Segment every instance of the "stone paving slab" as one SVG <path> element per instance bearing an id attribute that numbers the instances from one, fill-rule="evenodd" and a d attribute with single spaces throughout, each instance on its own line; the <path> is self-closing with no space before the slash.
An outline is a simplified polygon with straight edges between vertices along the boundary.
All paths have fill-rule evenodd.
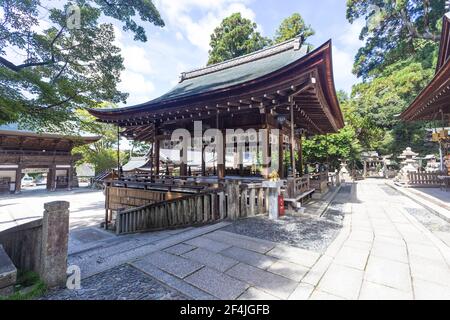
<path id="1" fill-rule="evenodd" d="M 333 258 L 329 256 L 325 255 L 324 254 L 310 270 L 307 274 L 302 280 L 303 283 L 309 284 L 314 286 L 318 286 L 317 285 L 329 267 L 333 260 Z"/>
<path id="2" fill-rule="evenodd" d="M 51 291 L 41 298 L 43 300 L 183 300 L 188 297 L 173 289 L 165 286 L 151 277 L 131 266 L 125 264 L 82 280 L 80 290 L 71 290 L 67 289 Z"/>
<path id="3" fill-rule="evenodd" d="M 368 281 L 364 281 L 362 285 L 361 291 L 359 299 L 364 300 L 409 300 L 414 298 L 412 292 L 407 292 L 403 291 L 393 288 Z"/>
<path id="4" fill-rule="evenodd" d="M 391 287 L 404 291 L 409 292 L 412 290 L 411 283 L 411 277 L 408 264 L 403 263 L 387 259 L 381 258 L 372 255 L 369 259 L 365 275 L 365 279 L 372 282 Z"/>
<path id="5" fill-rule="evenodd" d="M 415 298 L 419 300 L 450 300 L 450 286 L 446 286 L 432 282 L 422 280 L 418 279 L 413 279 L 413 282 Z"/>
<path id="6" fill-rule="evenodd" d="M 292 263 L 287 261 L 279 260 L 278 261 L 271 265 L 267 270 L 268 271 L 282 276 L 297 282 L 300 282 L 304 276 L 308 273 L 310 269 L 297 264 Z"/>
<path id="7" fill-rule="evenodd" d="M 185 242 L 185 243 L 190 245 L 193 246 L 203 248 L 213 252 L 219 252 L 232 246 L 229 244 L 223 243 L 219 241 L 213 240 L 210 239 L 205 236 L 204 236 L 202 237 L 195 238 Z"/>
<path id="8" fill-rule="evenodd" d="M 177 230 L 177 233 L 168 235 L 165 231 L 154 233 L 148 233 L 122 237 L 118 237 L 114 240 L 114 244 L 111 244 L 105 247 L 96 248 L 79 254 L 69 255 L 68 260 L 70 265 L 78 265 L 81 269 L 81 277 L 85 278 L 95 274 L 125 263 L 130 262 L 157 251 L 166 249 L 173 246 L 216 230 L 228 225 L 229 223 L 225 222 L 221 222 L 216 224 L 197 228 L 189 228 L 187 230 Z M 129 239 L 124 241 L 121 239 Z"/>
<path id="9" fill-rule="evenodd" d="M 240 296 L 238 300 L 280 300 L 280 299 L 265 292 L 261 290 L 257 289 L 253 287 L 250 287 Z"/>
<path id="10" fill-rule="evenodd" d="M 238 264 L 226 272 L 229 275 L 233 277 L 246 282 L 270 294 L 283 299 L 287 299 L 291 293 L 295 290 L 297 286 L 296 282 L 280 276 L 243 263 Z"/>
<path id="11" fill-rule="evenodd" d="M 305 283 L 300 283 L 295 290 L 289 297 L 289 300 L 308 300 L 314 290 L 315 287 L 312 285 Z"/>
<path id="12" fill-rule="evenodd" d="M 318 289 L 325 292 L 332 293 L 333 295 L 347 299 L 351 299 L 353 300 L 358 298 L 364 273 L 363 271 L 348 267 L 336 264 L 332 264 L 323 277 L 318 285 Z"/>
<path id="13" fill-rule="evenodd" d="M 221 272 L 206 267 L 185 278 L 185 281 L 199 288 L 220 299 L 229 300 L 237 299 L 241 294 L 250 286 L 244 282 L 235 279 Z"/>
<path id="14" fill-rule="evenodd" d="M 278 260 L 272 257 L 257 253 L 253 251 L 243 249 L 236 247 L 231 247 L 221 252 L 222 255 L 232 258 L 239 261 L 261 269 L 267 269 Z"/>
<path id="15" fill-rule="evenodd" d="M 279 259 L 285 260 L 302 265 L 308 267 L 312 267 L 320 257 L 320 254 L 310 251 L 299 248 L 291 247 L 283 245 L 278 245 L 266 254 L 275 257 Z"/>
<path id="16" fill-rule="evenodd" d="M 224 272 L 232 267 L 238 263 L 238 261 L 222 255 L 200 248 L 194 250 L 186 253 L 182 255 L 182 257 L 195 261 L 206 266 L 214 269 L 220 272 Z"/>
<path id="17" fill-rule="evenodd" d="M 190 260 L 174 255 L 164 252 L 158 251 L 148 255 L 144 258 L 140 259 L 133 263 L 135 265 L 141 267 L 145 266 L 147 264 L 151 264 L 166 272 L 176 276 L 180 278 L 184 278 L 189 275 L 202 268 L 204 265 L 200 263 Z"/>
<path id="18" fill-rule="evenodd" d="M 221 231 L 218 231 L 205 235 L 207 238 L 222 242 L 231 245 L 229 246 L 234 246 L 253 251 L 264 254 L 273 248 L 275 244 L 270 242 L 259 239 L 247 237 L 241 235 L 237 235 L 233 233 Z"/>
<path id="19" fill-rule="evenodd" d="M 195 287 L 180 279 L 165 272 L 150 264 L 141 265 L 133 263 L 132 265 L 161 282 L 172 288 L 173 288 L 185 295 L 190 299 L 199 300 L 216 300 L 217 298 Z"/>
<path id="20" fill-rule="evenodd" d="M 369 254 L 369 250 L 359 249 L 351 247 L 344 245 L 339 252 L 335 258 L 334 263 L 361 270 L 365 269 Z"/>
<path id="21" fill-rule="evenodd" d="M 330 293 L 319 290 L 317 290 L 313 292 L 310 298 L 312 300 L 322 300 L 320 301 L 327 300 L 333 300 L 331 301 L 340 300 L 345 300 L 341 297 L 337 296 Z"/>
<path id="22" fill-rule="evenodd" d="M 408 254 L 406 248 L 407 247 L 394 245 L 384 242 L 375 240 L 372 249 L 371 254 L 375 256 L 396 261 L 404 263 L 408 263 Z"/>
<path id="23" fill-rule="evenodd" d="M 171 247 L 170 247 L 164 250 L 165 252 L 176 255 L 181 255 L 188 252 L 193 250 L 197 248 L 196 247 L 188 244 L 182 243 L 179 244 Z"/>
<path id="24" fill-rule="evenodd" d="M 410 256 L 410 264 L 411 274 L 414 279 L 419 279 L 447 286 L 450 286 L 450 269 L 446 263 L 442 260 L 431 260 L 418 256 Z"/>

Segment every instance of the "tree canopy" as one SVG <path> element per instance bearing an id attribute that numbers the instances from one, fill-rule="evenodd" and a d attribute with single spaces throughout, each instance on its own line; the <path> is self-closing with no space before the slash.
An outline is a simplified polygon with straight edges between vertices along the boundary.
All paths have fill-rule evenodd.
<path id="1" fill-rule="evenodd" d="M 310 36 L 314 35 L 314 31 L 311 26 L 307 25 L 299 13 L 295 13 L 283 20 L 276 31 L 273 39 L 262 36 L 257 30 L 257 24 L 248 19 L 242 17 L 241 13 L 234 13 L 223 20 L 220 25 L 216 28 L 211 36 L 208 65 L 221 62 L 260 50 L 274 43 L 280 43 L 299 36 L 304 44 Z"/>
<path id="2" fill-rule="evenodd" d="M 210 43 L 211 49 L 209 53 L 208 65 L 221 62 L 247 54 L 261 49 L 270 44 L 270 39 L 262 36 L 257 30 L 257 24 L 245 18 L 239 13 L 235 13 L 224 19 L 218 27 L 213 32 Z"/>
<path id="3" fill-rule="evenodd" d="M 78 127 L 79 131 L 102 137 L 96 142 L 86 145 L 82 145 L 74 148 L 72 153 L 78 153 L 82 155 L 82 159 L 80 162 L 90 163 L 94 166 L 96 174 L 98 174 L 106 170 L 117 168 L 117 127 L 110 124 L 101 123 L 96 121 L 96 119 L 87 112 L 87 110 L 79 109 L 75 111 L 75 115 L 78 119 Z M 129 153 L 122 150 L 120 150 L 120 161 L 122 165 L 128 161 Z M 112 107 L 104 103 L 103 103 L 96 107 L 101 108 Z"/>
<path id="4" fill-rule="evenodd" d="M 365 44 L 358 52 L 355 59 L 354 72 L 365 79 L 371 76 L 373 77 L 387 66 L 402 59 L 415 56 L 423 45 L 428 42 L 437 43 L 440 37 L 440 29 L 439 24 L 445 12 L 443 0 L 347 0 L 347 19 L 352 23 L 358 19 L 365 19 L 365 25 L 360 32 L 360 39 L 365 40 Z"/>
<path id="5" fill-rule="evenodd" d="M 274 39 L 274 43 L 280 43 L 291 39 L 298 36 L 301 38 L 302 43 L 305 43 L 307 39 L 315 34 L 314 30 L 312 29 L 310 25 L 307 25 L 302 17 L 299 13 L 294 13 L 289 17 L 283 20 L 276 32 Z"/>
<path id="6" fill-rule="evenodd" d="M 398 154 L 406 147 L 412 147 L 416 152 L 435 153 L 438 147 L 424 143 L 426 124 L 420 123 L 411 124 L 400 121 L 399 116 L 429 82 L 434 75 L 437 58 L 442 17 L 444 13 L 444 2 L 431 0 L 425 1 L 362 1 L 352 0 L 347 2 L 347 18 L 351 23 L 360 18 L 365 18 L 366 24 L 361 31 L 361 39 L 367 40 L 355 57 L 354 72 L 363 79 L 362 83 L 355 85 L 352 90 L 350 105 L 356 116 L 363 119 L 370 127 L 376 127 L 379 132 L 377 140 L 364 146 L 367 152 L 370 148 L 386 154 Z"/>
<path id="7" fill-rule="evenodd" d="M 164 23 L 151 0 L 141 1 L 135 0 L 127 1 L 127 6 L 116 0 L 79 0 L 59 2 L 32 0 L 0 0 L 0 123 L 20 122 L 37 129 L 61 128 L 65 123 L 76 120 L 74 109 L 93 107 L 103 101 L 109 101 L 114 103 L 125 102 L 127 94 L 120 92 L 117 87 L 121 72 L 124 68 L 119 48 L 114 45 L 114 31 L 111 23 L 99 23 L 99 19 L 104 16 L 123 22 L 123 30 L 132 32 L 136 41 L 148 41 L 144 29 L 137 21 L 148 22 L 161 27 Z M 48 13 L 49 25 L 43 25 L 40 20 L 43 10 Z"/>

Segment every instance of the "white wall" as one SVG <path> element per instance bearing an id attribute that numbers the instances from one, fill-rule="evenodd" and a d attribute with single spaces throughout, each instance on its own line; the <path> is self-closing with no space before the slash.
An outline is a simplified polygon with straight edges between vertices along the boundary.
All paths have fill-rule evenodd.
<path id="1" fill-rule="evenodd" d="M 0 171 L 0 178 L 8 178 L 9 176 L 11 182 L 15 182 L 16 171 L 11 171 L 7 170 L 9 171 Z"/>

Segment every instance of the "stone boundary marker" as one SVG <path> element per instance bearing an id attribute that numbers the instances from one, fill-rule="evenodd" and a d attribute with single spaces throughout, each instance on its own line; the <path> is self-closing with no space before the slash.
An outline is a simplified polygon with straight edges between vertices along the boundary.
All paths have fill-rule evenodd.
<path id="1" fill-rule="evenodd" d="M 66 201 L 56 201 L 44 204 L 44 210 L 41 253 L 41 258 L 40 275 L 43 281 L 50 287 L 64 285 L 66 281 L 68 243 L 69 227 L 69 207 L 70 203 Z"/>
<path id="2" fill-rule="evenodd" d="M 21 225 L 0 232 L 0 244 L 10 259 L 17 269 L 27 271 L 33 271 L 39 274 L 42 280 L 50 287 L 64 286 L 67 278 L 67 261 L 69 230 L 69 207 L 70 203 L 66 201 L 55 201 L 44 204 L 44 211 L 43 218 Z"/>

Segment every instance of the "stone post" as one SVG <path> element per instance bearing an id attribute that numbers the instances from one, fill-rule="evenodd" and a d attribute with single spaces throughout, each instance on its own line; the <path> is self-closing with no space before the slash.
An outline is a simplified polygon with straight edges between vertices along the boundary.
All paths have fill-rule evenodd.
<path id="1" fill-rule="evenodd" d="M 50 287 L 64 286 L 66 279 L 68 243 L 69 225 L 69 202 L 63 201 L 55 201 L 44 204 L 44 210 L 42 237 L 41 265 L 40 272 L 41 279 Z"/>
<path id="2" fill-rule="evenodd" d="M 270 219 L 274 220 L 278 220 L 279 216 L 279 212 L 278 197 L 280 193 L 280 190 L 283 185 L 283 181 L 263 181 L 262 186 L 263 188 L 267 188 L 268 190 L 268 197 L 269 203 L 268 214 Z"/>

